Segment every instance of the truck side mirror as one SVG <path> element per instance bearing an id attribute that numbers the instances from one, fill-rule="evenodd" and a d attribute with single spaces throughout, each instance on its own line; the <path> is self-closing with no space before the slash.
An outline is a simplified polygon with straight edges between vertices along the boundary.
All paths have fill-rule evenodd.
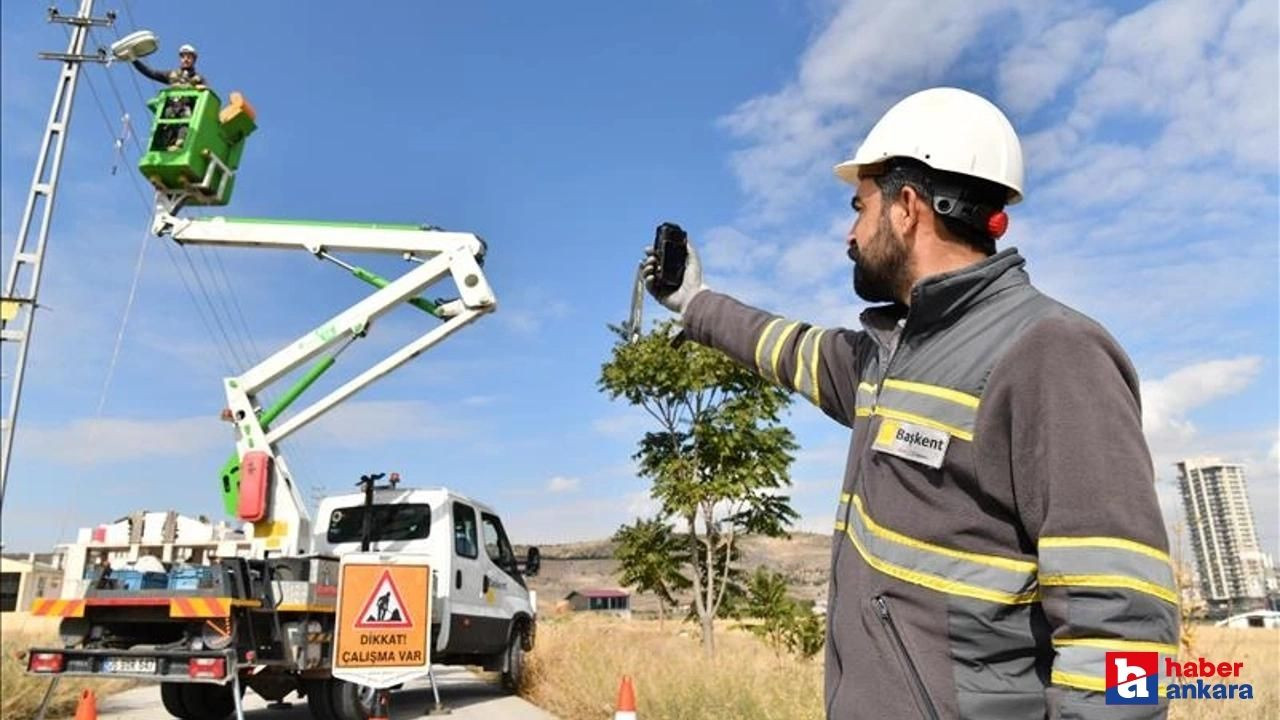
<path id="1" fill-rule="evenodd" d="M 539 571 L 541 562 L 540 550 L 536 547 L 529 547 L 527 553 L 524 574 L 531 577 L 537 575 Z"/>

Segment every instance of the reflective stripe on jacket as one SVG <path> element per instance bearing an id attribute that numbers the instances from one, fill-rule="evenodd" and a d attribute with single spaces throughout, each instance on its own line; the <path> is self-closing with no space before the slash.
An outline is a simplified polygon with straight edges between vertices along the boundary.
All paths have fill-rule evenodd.
<path id="1" fill-rule="evenodd" d="M 683 315 L 688 335 L 804 396 L 853 433 L 836 514 L 828 608 L 826 703 L 828 718 L 1114 718 L 1163 718 L 1166 704 L 1105 706 L 1106 652 L 1126 651 L 1176 654 L 1179 614 L 1164 525 L 1155 494 L 1152 462 L 1141 429 L 1137 374 L 1116 342 L 1095 322 L 1033 289 L 1016 250 L 1009 249 L 960 271 L 926 278 L 913 288 L 911 306 L 876 307 L 862 313 L 863 330 L 825 329 L 773 316 L 708 290 L 695 296 Z"/>

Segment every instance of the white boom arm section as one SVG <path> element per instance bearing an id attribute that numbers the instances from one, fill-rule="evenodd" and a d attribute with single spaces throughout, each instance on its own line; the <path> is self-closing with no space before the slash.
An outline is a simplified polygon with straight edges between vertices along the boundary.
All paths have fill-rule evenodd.
<path id="1" fill-rule="evenodd" d="M 496 300 L 478 262 L 486 250 L 483 241 L 473 234 L 394 226 L 320 224 L 244 220 L 178 218 L 162 210 L 156 214 L 152 229 L 156 235 L 168 235 L 179 244 L 304 250 L 318 256 L 334 250 L 395 254 L 422 263 L 301 337 L 239 376 L 225 379 L 228 407 L 237 428 L 237 452 L 242 459 L 251 450 L 266 450 L 274 459 L 267 514 L 254 527 L 254 555 L 278 554 L 293 555 L 311 551 L 311 517 L 283 458 L 276 452 L 277 444 L 366 386 L 400 366 L 483 315 L 496 310 Z M 267 430 L 259 423 L 257 394 L 275 381 L 329 349 L 365 334 L 378 317 L 414 297 L 448 274 L 458 288 L 459 299 L 440 306 L 444 322 L 395 351 L 333 391 Z"/>

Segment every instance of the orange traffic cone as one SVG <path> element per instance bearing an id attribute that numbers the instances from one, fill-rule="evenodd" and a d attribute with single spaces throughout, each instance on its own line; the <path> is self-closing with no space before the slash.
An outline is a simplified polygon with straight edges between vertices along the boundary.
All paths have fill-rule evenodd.
<path id="1" fill-rule="evenodd" d="M 389 699 L 389 690 L 379 690 L 376 696 L 373 709 L 367 720 L 390 720 Z"/>
<path id="2" fill-rule="evenodd" d="M 637 720 L 635 694 L 630 676 L 623 676 L 619 690 L 614 720 Z"/>
<path id="3" fill-rule="evenodd" d="M 74 718 L 74 720 L 97 720 L 98 716 L 96 705 L 96 697 L 92 689 L 84 689 L 79 700 Z"/>

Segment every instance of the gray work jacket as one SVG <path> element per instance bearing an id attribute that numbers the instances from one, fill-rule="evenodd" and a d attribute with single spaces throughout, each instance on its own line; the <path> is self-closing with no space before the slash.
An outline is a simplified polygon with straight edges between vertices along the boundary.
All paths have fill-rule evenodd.
<path id="1" fill-rule="evenodd" d="M 1107 653 L 1145 653 L 1146 661 L 1176 654 L 1179 614 L 1164 525 L 1154 489 L 1152 461 L 1141 429 L 1138 377 L 1125 354 L 1099 324 L 1033 289 L 1016 250 L 1011 248 L 960 271 L 925 278 L 912 289 L 910 306 L 872 307 L 862 314 L 863 330 L 825 329 L 776 317 L 711 291 L 700 292 L 684 311 L 689 338 L 720 350 L 769 379 L 807 398 L 853 432 L 835 520 L 829 589 L 825 695 L 828 718 L 1163 718 L 1166 701 L 1142 683 L 1121 688 L 1129 698 L 1156 704 L 1107 704 Z"/>

